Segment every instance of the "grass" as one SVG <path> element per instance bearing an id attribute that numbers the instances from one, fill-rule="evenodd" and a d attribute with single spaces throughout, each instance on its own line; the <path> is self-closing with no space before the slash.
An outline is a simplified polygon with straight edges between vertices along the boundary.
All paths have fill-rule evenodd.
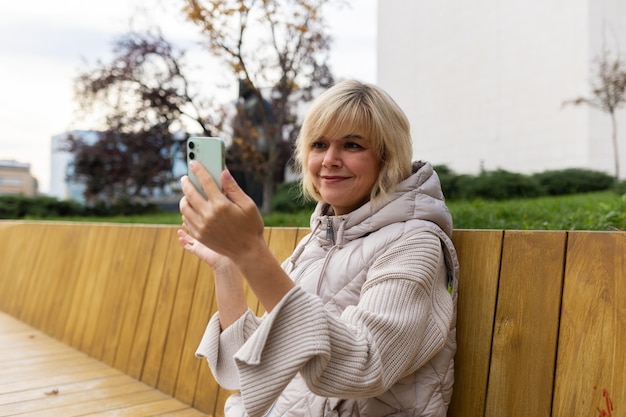
<path id="1" fill-rule="evenodd" d="M 496 202 L 478 200 L 471 202 L 448 202 L 457 229 L 498 229 L 521 230 L 626 230 L 626 194 L 620 195 L 610 192 L 593 193 L 572 195 L 511 200 Z"/>
<path id="2" fill-rule="evenodd" d="M 607 191 L 603 192 L 552 197 L 498 201 L 477 200 L 473 201 L 447 201 L 457 229 L 497 229 L 520 230 L 626 230 L 626 194 L 622 195 Z M 64 218 L 56 220 L 95 222 L 161 224 L 181 225 L 180 213 L 163 213 L 157 214 L 133 216 Z M 310 210 L 292 213 L 275 213 L 264 217 L 265 224 L 272 227 L 309 226 Z"/>

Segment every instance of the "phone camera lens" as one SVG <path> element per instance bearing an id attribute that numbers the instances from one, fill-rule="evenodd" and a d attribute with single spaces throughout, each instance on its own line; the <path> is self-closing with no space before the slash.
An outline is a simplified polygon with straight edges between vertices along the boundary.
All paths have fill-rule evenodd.
<path id="1" fill-rule="evenodd" d="M 195 143 L 193 142 L 189 142 L 189 147 L 190 149 L 194 149 L 195 147 Z"/>
<path id="2" fill-rule="evenodd" d="M 195 156 L 194 152 L 190 152 L 189 154 L 189 158 L 192 159 L 196 158 L 195 157 Z"/>

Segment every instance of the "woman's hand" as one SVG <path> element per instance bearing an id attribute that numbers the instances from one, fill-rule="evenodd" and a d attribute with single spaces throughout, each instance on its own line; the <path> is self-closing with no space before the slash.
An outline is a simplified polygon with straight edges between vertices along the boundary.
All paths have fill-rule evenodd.
<path id="1" fill-rule="evenodd" d="M 232 259 L 236 262 L 239 258 L 244 257 L 264 242 L 263 235 L 263 221 L 254 201 L 242 191 L 228 171 L 222 172 L 221 177 L 223 192 L 220 191 L 217 185 L 210 175 L 200 163 L 192 161 L 190 167 L 196 175 L 208 198 L 206 201 L 185 175 L 181 181 L 184 196 L 180 202 L 180 210 L 183 216 L 183 223 L 190 236 L 215 252 Z"/>
<path id="2" fill-rule="evenodd" d="M 178 240 L 181 246 L 207 264 L 215 271 L 225 268 L 227 263 L 231 263 L 230 259 L 210 249 L 191 236 L 183 230 L 178 230 Z M 182 227 L 185 227 L 184 223 Z"/>
<path id="3" fill-rule="evenodd" d="M 188 177 L 184 176 L 181 181 L 184 196 L 180 202 L 184 228 L 188 231 L 188 235 L 197 241 L 189 240 L 190 248 L 196 251 L 201 258 L 222 266 L 231 272 L 224 273 L 224 277 L 234 277 L 236 272 L 242 274 L 263 306 L 269 313 L 294 285 L 271 252 L 265 241 L 263 220 L 253 200 L 243 192 L 227 170 L 221 173 L 222 192 L 205 168 L 193 160 L 189 165 L 209 199 L 205 199 L 195 188 Z M 235 289 L 235 279 L 216 279 L 216 290 L 220 312 L 220 321 L 224 327 L 230 324 L 233 318 L 240 316 L 245 305 L 245 296 L 240 281 Z M 238 294 L 235 302 L 230 299 L 232 294 Z M 221 316 L 222 312 L 227 313 L 223 322 Z"/>

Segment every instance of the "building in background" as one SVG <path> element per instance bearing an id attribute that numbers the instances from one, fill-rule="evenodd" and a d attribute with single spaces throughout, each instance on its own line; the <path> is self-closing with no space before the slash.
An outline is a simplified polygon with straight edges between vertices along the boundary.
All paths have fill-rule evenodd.
<path id="1" fill-rule="evenodd" d="M 65 149 L 69 135 L 77 136 L 90 143 L 95 143 L 98 139 L 99 133 L 95 131 L 74 130 L 51 137 L 51 159 L 50 186 L 49 195 L 61 200 L 73 200 L 84 204 L 85 200 L 84 195 L 85 185 L 67 180 L 67 174 L 73 160 L 73 155 Z"/>
<path id="2" fill-rule="evenodd" d="M 481 169 L 491 170 L 500 168 L 515 172 L 530 173 L 553 169 L 576 167 L 599 170 L 615 174 L 609 115 L 586 106 L 563 106 L 564 101 L 589 94 L 597 59 L 605 49 L 626 59 L 626 0 L 477 0 L 469 2 L 384 0 L 378 2 L 377 76 L 379 85 L 388 91 L 406 112 L 411 122 L 415 158 L 447 165 L 458 173 L 477 173 Z M 617 111 L 621 176 L 626 178 L 626 109 Z"/>
<path id="3" fill-rule="evenodd" d="M 32 175 L 30 171 L 30 163 L 23 163 L 12 160 L 0 160 L 0 195 L 20 195 L 28 197 L 35 196 L 38 192 L 38 182 Z"/>

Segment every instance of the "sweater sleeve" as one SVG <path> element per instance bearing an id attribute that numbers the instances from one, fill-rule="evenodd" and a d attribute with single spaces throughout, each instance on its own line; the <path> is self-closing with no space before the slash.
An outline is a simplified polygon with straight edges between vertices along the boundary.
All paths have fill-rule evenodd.
<path id="1" fill-rule="evenodd" d="M 386 392 L 398 379 L 420 368 L 444 346 L 453 313 L 451 297 L 446 289 L 445 270 L 439 238 L 430 232 L 423 232 L 390 248 L 374 262 L 368 273 L 359 304 L 347 308 L 340 318 L 326 312 L 320 298 L 295 286 L 264 320 L 236 354 L 235 359 L 238 368 L 241 393 L 246 410 L 250 417 L 262 416 L 296 374 L 300 372 L 312 391 L 318 395 L 343 398 L 371 397 Z"/>
<path id="2" fill-rule="evenodd" d="M 239 389 L 239 383 L 238 372 L 234 358 L 235 354 L 250 336 L 259 326 L 261 319 L 255 316 L 251 310 L 249 310 L 222 332 L 219 320 L 219 313 L 215 313 L 209 322 L 202 339 L 196 351 L 196 357 L 201 358 L 206 358 L 213 375 L 220 386 L 230 390 L 235 390 Z"/>

